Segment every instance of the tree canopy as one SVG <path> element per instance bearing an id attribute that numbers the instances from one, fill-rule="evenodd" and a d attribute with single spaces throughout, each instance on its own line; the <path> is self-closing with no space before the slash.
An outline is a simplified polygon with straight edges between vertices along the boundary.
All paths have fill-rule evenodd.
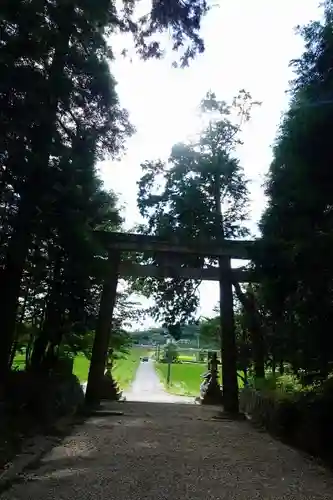
<path id="1" fill-rule="evenodd" d="M 241 91 L 230 104 L 220 100 L 210 91 L 201 102 L 201 111 L 206 123 L 198 136 L 188 143 L 175 145 L 167 162 L 159 161 L 147 161 L 142 165 L 143 175 L 138 184 L 138 206 L 141 214 L 147 222 L 139 229 L 146 234 L 162 236 L 165 241 L 175 236 L 189 241 L 194 237 L 204 241 L 208 239 L 212 241 L 222 237 L 229 238 L 243 237 L 249 234 L 245 224 L 248 214 L 248 193 L 247 182 L 242 168 L 236 157 L 236 148 L 240 143 L 240 133 L 243 122 L 250 118 L 250 110 L 255 103 L 246 91 Z M 148 297 L 153 297 L 155 304 L 151 310 L 154 317 L 168 325 L 180 324 L 195 316 L 198 303 L 198 282 L 175 277 L 162 281 L 152 278 L 135 281 L 134 288 Z M 173 257 L 172 264 L 177 264 L 183 267 L 199 267 L 217 263 L 212 259 L 207 259 L 197 256 Z M 161 255 L 146 256 L 158 265 L 162 264 Z M 223 214 L 222 223 L 220 219 L 221 209 Z"/>
<path id="2" fill-rule="evenodd" d="M 116 6 L 108 0 L 43 1 L 37 0 L 5 0 L 0 6 L 0 71 L 2 76 L 0 90 L 0 136 L 1 140 L 0 169 L 0 233 L 1 237 L 0 266 L 0 374 L 3 380 L 11 364 L 21 328 L 31 324 L 30 365 L 36 369 L 45 368 L 52 357 L 56 357 L 62 341 L 75 331 L 91 331 L 95 324 L 102 279 L 105 272 L 102 260 L 96 261 L 96 255 L 104 256 L 104 250 L 92 236 L 94 230 L 112 230 L 121 228 L 121 219 L 115 195 L 105 190 L 98 176 L 96 165 L 99 160 L 120 157 L 125 147 L 126 140 L 134 131 L 126 112 L 120 105 L 109 63 L 113 58 L 112 33 L 132 33 L 138 55 L 144 59 L 163 56 L 161 33 L 168 32 L 173 42 L 173 50 L 178 51 L 180 64 L 184 65 L 205 47 L 200 35 L 200 22 L 207 9 L 206 1 L 154 1 L 145 16 L 137 17 L 135 0 L 125 0 Z"/>
<path id="3" fill-rule="evenodd" d="M 330 329 L 332 321 L 332 286 L 333 270 L 330 257 L 332 245 L 332 182 L 330 125 L 333 114 L 331 94 L 332 85 L 333 15 L 332 1 L 326 1 L 324 11 L 324 21 L 314 22 L 298 30 L 305 43 L 304 55 L 291 63 L 295 73 L 290 89 L 291 101 L 289 109 L 283 118 L 274 148 L 274 158 L 269 170 L 266 185 L 268 205 L 261 222 L 263 241 L 258 247 L 258 266 L 262 273 L 262 283 L 261 300 L 269 316 L 271 338 L 275 338 L 281 356 L 292 363 L 295 369 L 318 370 L 324 375 L 328 373 L 330 363 L 333 359 L 333 344 Z"/>

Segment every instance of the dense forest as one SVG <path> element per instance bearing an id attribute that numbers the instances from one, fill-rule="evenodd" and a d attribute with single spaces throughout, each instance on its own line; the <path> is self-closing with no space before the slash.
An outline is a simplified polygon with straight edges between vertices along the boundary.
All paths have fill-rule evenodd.
<path id="1" fill-rule="evenodd" d="M 199 53 L 204 51 L 204 43 L 200 35 L 200 23 L 208 8 L 204 0 L 154 2 L 143 17 L 136 16 L 136 1 L 111 2 L 107 0 L 88 1 L 6 0 L 0 5 L 0 184 L 0 234 L 1 238 L 0 261 L 0 396 L 10 416 L 1 420 L 1 432 L 6 433 L 6 426 L 13 416 L 24 410 L 36 420 L 53 418 L 79 403 L 83 396 L 79 382 L 71 373 L 69 360 L 79 351 L 91 356 L 103 282 L 107 270 L 105 261 L 106 249 L 94 235 L 94 231 L 119 231 L 122 227 L 122 217 L 115 194 L 105 189 L 97 171 L 98 162 L 105 159 L 120 159 L 126 147 L 126 140 L 135 132 L 127 112 L 123 109 L 117 95 L 117 84 L 109 68 L 114 58 L 112 47 L 113 36 L 124 33 L 132 37 L 133 47 L 141 59 L 162 58 L 165 52 L 160 33 L 168 33 L 168 48 L 175 53 L 174 64 L 184 68 Z M 129 340 L 125 330 L 139 313 L 137 306 L 132 304 L 127 287 L 118 291 L 112 338 L 107 355 L 120 348 Z M 18 353 L 25 353 L 25 371 L 15 371 L 13 363 Z"/>
<path id="2" fill-rule="evenodd" d="M 48 393 L 51 413 L 66 399 L 73 405 L 73 393 L 80 395 L 74 375 L 59 373 L 62 360 L 81 352 L 91 356 L 108 253 L 93 232 L 122 230 L 123 219 L 115 194 L 105 189 L 96 169 L 99 160 L 121 158 L 128 138 L 135 133 L 128 114 L 119 101 L 116 82 L 111 71 L 113 34 L 130 33 L 139 58 L 162 58 L 166 49 L 161 43 L 160 32 L 168 32 L 176 66 L 185 67 L 206 48 L 200 34 L 201 21 L 208 9 L 205 0 L 157 0 L 144 17 L 136 18 L 135 0 L 123 0 L 118 11 L 111 1 L 5 0 L 0 7 L 0 238 L 0 397 L 15 409 L 24 408 L 38 416 Z M 332 373 L 333 343 L 330 332 L 333 316 L 333 268 L 330 264 L 333 203 L 330 127 L 333 115 L 332 97 L 333 1 L 325 0 L 323 20 L 298 29 L 304 41 L 304 53 L 291 63 L 294 74 L 289 90 L 290 104 L 280 123 L 265 184 L 267 205 L 260 222 L 260 237 L 255 242 L 250 266 L 252 284 L 233 283 L 235 309 L 231 324 L 226 325 L 222 306 L 214 318 L 197 318 L 199 280 L 182 279 L 131 279 L 118 294 L 107 356 L 129 342 L 126 330 L 141 316 L 140 306 L 130 299 L 133 292 L 152 298 L 155 303 L 148 313 L 175 339 L 189 339 L 220 348 L 227 335 L 220 324 L 233 329 L 234 338 L 228 337 L 229 356 L 238 368 L 253 370 L 257 381 L 268 379 L 268 374 L 290 372 L 305 391 L 326 391 Z M 230 103 L 210 90 L 199 104 L 203 128 L 193 141 L 174 145 L 167 161 L 146 160 L 138 186 L 137 204 L 144 223 L 136 228 L 137 232 L 162 238 L 243 239 L 251 236 L 248 231 L 249 209 L 249 181 L 237 156 L 245 123 L 250 121 L 253 108 L 259 105 L 247 90 L 236 91 Z M 223 266 L 219 259 L 190 256 L 178 262 L 183 267 Z M 17 372 L 11 368 L 18 352 L 25 352 L 25 371 Z M 141 255 L 138 261 L 158 263 L 159 255 Z M 237 381 L 236 372 L 230 375 L 231 364 L 223 367 L 225 377 Z M 157 329 L 145 336 L 161 338 L 161 330 Z M 60 387 L 66 387 L 66 397 L 58 397 Z"/>

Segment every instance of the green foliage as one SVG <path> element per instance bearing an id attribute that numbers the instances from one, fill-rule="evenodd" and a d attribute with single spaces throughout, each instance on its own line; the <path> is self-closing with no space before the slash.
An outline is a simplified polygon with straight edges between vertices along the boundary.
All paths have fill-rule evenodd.
<path id="1" fill-rule="evenodd" d="M 252 363 L 251 348 L 251 342 L 248 333 L 242 324 L 243 317 L 241 313 L 235 313 L 235 326 L 236 344 L 238 356 L 238 370 L 245 370 L 250 368 Z M 220 320 L 220 316 L 215 316 L 211 318 L 204 318 L 200 323 L 200 344 L 202 347 L 206 346 L 212 349 L 219 350 L 221 349 L 221 339 Z"/>
<path id="2" fill-rule="evenodd" d="M 163 352 L 163 357 L 161 360 L 162 363 L 166 363 L 170 362 L 173 363 L 177 363 L 179 360 L 179 355 L 177 345 L 171 342 L 164 347 Z"/>
<path id="3" fill-rule="evenodd" d="M 81 329 L 91 318 L 101 276 L 95 277 L 94 260 L 97 247 L 91 236 L 92 229 L 119 227 L 120 217 L 115 208 L 116 197 L 104 190 L 95 170 L 95 160 L 118 155 L 123 148 L 125 138 L 132 132 L 126 113 L 119 104 L 107 61 L 109 53 L 104 36 L 104 29 L 108 21 L 109 7 L 102 0 L 93 7 L 85 3 L 47 3 L 44 7 L 39 1 L 25 2 L 16 1 L 14 8 L 1 7 L 4 41 L 0 46 L 2 66 L 1 73 L 7 75 L 0 94 L 3 124 L 10 123 L 10 127 L 2 129 L 2 143 L 7 145 L 0 159 L 4 193 L 10 193 L 10 197 L 1 201 L 4 207 L 1 224 L 3 235 L 1 285 L 6 292 L 0 306 L 2 341 L 0 369 L 5 370 L 14 339 L 18 303 L 22 308 L 19 315 L 19 322 L 26 321 L 28 314 L 38 331 L 31 358 L 33 367 L 40 366 L 45 360 L 47 348 L 52 357 L 65 333 L 75 328 Z"/>
<path id="4" fill-rule="evenodd" d="M 204 343 L 209 345 L 214 348 L 219 348 L 221 344 L 220 323 L 220 316 L 216 316 L 212 318 L 205 318 L 200 324 L 200 341 Z"/>
<path id="5" fill-rule="evenodd" d="M 140 229 L 144 233 L 158 236 L 166 240 L 182 239 L 189 242 L 196 238 L 201 241 L 216 240 L 222 237 L 231 238 L 247 236 L 246 226 L 248 197 L 247 183 L 242 168 L 234 155 L 235 148 L 240 142 L 239 135 L 242 123 L 248 119 L 251 108 L 255 104 L 248 93 L 242 90 L 230 105 L 217 99 L 214 93 L 208 93 L 201 104 L 201 109 L 204 126 L 199 137 L 188 144 L 174 145 L 168 162 L 156 161 L 148 161 L 141 165 L 144 173 L 138 184 L 138 205 L 140 213 L 146 222 Z M 155 304 L 150 311 L 153 316 L 167 325 L 183 324 L 194 317 L 198 304 L 198 281 L 177 278 L 177 268 L 173 278 L 162 280 L 151 278 L 139 279 L 134 282 L 133 288 L 147 297 L 153 297 Z M 170 266 L 193 267 L 199 268 L 208 264 L 216 264 L 216 260 L 193 255 L 186 256 L 173 256 Z M 158 265 L 163 265 L 162 255 L 146 255 L 145 259 Z M 233 121 L 234 114 L 239 118 L 240 123 Z"/>
<path id="6" fill-rule="evenodd" d="M 142 58 L 161 57 L 163 51 L 160 34 L 167 31 L 183 65 L 205 48 L 199 33 L 201 20 L 207 9 L 206 0 L 184 1 L 175 0 L 153 2 L 145 16 L 138 18 L 135 8 L 138 2 L 125 0 L 118 6 L 107 0 L 60 2 L 41 2 L 37 0 L 5 0 L 0 6 L 0 70 L 2 77 L 0 93 L 0 135 L 2 147 L 0 158 L 0 230 L 1 234 L 0 277 L 2 296 L 0 303 L 0 376 L 4 378 L 23 340 L 31 369 L 48 371 L 62 350 L 77 352 L 90 343 L 89 334 L 95 327 L 102 280 L 105 275 L 105 249 L 92 237 L 92 231 L 119 229 L 121 222 L 115 195 L 105 190 L 97 175 L 96 162 L 108 158 L 120 158 L 127 138 L 134 130 L 129 122 L 127 113 L 120 106 L 109 64 L 114 58 L 108 43 L 111 34 L 124 32 L 132 34 L 136 50 Z M 122 345 L 127 342 L 122 331 Z"/>
<path id="7" fill-rule="evenodd" d="M 122 12 L 123 16 L 119 20 L 121 30 L 131 32 L 133 35 L 135 46 L 138 52 L 144 60 L 148 59 L 152 57 L 159 58 L 163 56 L 165 49 L 161 44 L 161 40 L 160 33 L 167 32 L 172 42 L 172 50 L 180 52 L 180 62 L 174 61 L 173 65 L 176 66 L 179 64 L 183 67 L 187 66 L 190 60 L 194 58 L 197 54 L 204 52 L 204 43 L 200 35 L 201 18 L 206 14 L 209 9 L 206 0 L 159 0 L 152 3 L 151 12 L 135 20 L 135 7 L 138 2 L 135 0 L 123 0 L 124 8 Z"/>
<path id="8" fill-rule="evenodd" d="M 171 336 L 175 341 L 176 339 L 178 347 L 198 348 L 198 346 L 204 349 L 210 348 L 213 349 L 220 349 L 219 320 L 219 316 L 211 319 L 207 318 L 202 318 L 198 321 L 180 325 L 173 325 L 166 328 L 152 328 L 144 330 L 131 332 L 129 334 L 133 343 L 136 344 L 165 344 L 167 338 Z M 216 324 L 217 330 L 211 331 L 211 324 Z"/>
<path id="9" fill-rule="evenodd" d="M 200 377 L 207 369 L 206 364 L 192 363 L 185 363 L 183 364 L 174 364 L 171 368 L 171 383 L 166 389 L 172 394 L 191 396 L 199 396 L 200 384 L 202 380 Z M 157 371 L 161 380 L 166 387 L 167 371 L 167 366 L 161 363 L 157 365 Z"/>
<path id="10" fill-rule="evenodd" d="M 133 344 L 165 344 L 165 329 L 161 328 L 150 328 L 142 330 L 135 331 L 131 331 L 130 334 Z"/>
<path id="11" fill-rule="evenodd" d="M 253 377 L 249 377 L 248 380 L 249 387 L 252 387 L 262 392 L 274 393 L 276 397 L 282 398 L 289 395 L 298 393 L 304 389 L 296 376 L 290 374 L 286 374 L 279 376 L 272 374 L 267 374 L 265 378 L 261 379 Z"/>
<path id="12" fill-rule="evenodd" d="M 332 261 L 329 256 L 332 249 L 332 210 L 333 202 L 331 186 L 333 181 L 331 165 L 331 141 L 330 132 L 333 115 L 332 96 L 333 11 L 331 0 L 325 2 L 323 22 L 314 22 L 299 30 L 305 42 L 305 51 L 299 59 L 292 62 L 295 75 L 291 88 L 291 105 L 282 122 L 274 149 L 274 158 L 269 171 L 266 186 L 268 205 L 261 222 L 263 240 L 257 247 L 257 266 L 262 284 L 260 292 L 260 300 L 265 311 L 270 353 L 274 359 L 290 362 L 297 373 L 302 369 L 327 378 L 333 358 L 333 338 L 330 334 L 332 322 L 332 286 L 333 272 Z"/>
<path id="13" fill-rule="evenodd" d="M 297 382 L 294 386 L 291 379 L 282 381 L 283 386 L 274 390 L 271 386 L 267 391 L 267 386 L 260 391 L 249 387 L 243 390 L 240 397 L 242 410 L 251 415 L 252 421 L 255 425 L 260 425 L 290 444 L 308 453 L 322 458 L 332 464 L 333 459 L 332 450 L 330 445 L 332 437 L 332 404 L 333 394 L 331 377 L 325 383 L 302 390 L 297 389 Z"/>
<path id="14" fill-rule="evenodd" d="M 181 337 L 181 327 L 179 323 L 178 323 L 174 325 L 169 325 L 167 329 L 170 336 L 171 335 L 176 341 L 179 340 Z"/>

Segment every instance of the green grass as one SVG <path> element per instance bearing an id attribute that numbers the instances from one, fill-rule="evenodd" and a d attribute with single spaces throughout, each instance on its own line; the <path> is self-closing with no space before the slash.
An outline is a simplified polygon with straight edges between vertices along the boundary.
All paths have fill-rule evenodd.
<path id="1" fill-rule="evenodd" d="M 79 379 L 81 383 L 87 381 L 88 374 L 90 361 L 83 355 L 78 355 L 74 360 L 74 365 L 73 372 Z M 25 358 L 24 354 L 17 354 L 14 359 L 13 368 L 20 369 L 24 370 L 25 366 Z"/>
<path id="2" fill-rule="evenodd" d="M 142 348 L 133 348 L 127 356 L 116 361 L 112 373 L 121 390 L 125 390 L 129 388 L 134 379 L 136 371 L 139 365 L 141 356 L 149 355 L 149 350 Z M 78 377 L 81 382 L 87 381 L 90 361 L 83 356 L 77 356 L 75 359 L 73 372 Z"/>
<path id="3" fill-rule="evenodd" d="M 117 360 L 113 369 L 113 375 L 121 390 L 125 390 L 129 388 L 134 379 L 136 371 L 140 362 L 140 357 L 149 355 L 149 350 L 144 348 L 134 347 L 130 352 L 127 357 Z M 78 355 L 74 360 L 74 365 L 73 372 L 82 383 L 87 381 L 88 377 L 90 362 L 84 355 Z M 24 355 L 18 354 L 15 358 L 13 366 L 24 370 L 25 359 Z"/>
<path id="4" fill-rule="evenodd" d="M 196 356 L 194 355 L 184 355 L 182 354 L 178 356 L 179 360 L 182 361 L 186 361 L 195 362 L 196 360 Z"/>
<path id="5" fill-rule="evenodd" d="M 113 369 L 113 375 L 121 390 L 125 390 L 129 388 L 133 381 L 135 377 L 136 372 L 140 363 L 140 356 L 146 356 L 150 354 L 149 350 L 142 348 L 133 348 L 127 357 L 124 359 L 117 360 Z"/>
<path id="6" fill-rule="evenodd" d="M 198 396 L 200 391 L 200 385 L 203 379 L 200 376 L 207 371 L 207 363 L 194 363 L 172 364 L 171 369 L 171 382 L 169 387 L 166 386 L 167 370 L 167 364 L 159 363 L 156 366 L 157 372 L 167 391 L 172 394 L 191 396 Z M 219 380 L 222 381 L 221 372 L 221 366 L 219 369 Z M 239 387 L 244 386 L 239 378 Z"/>
<path id="7" fill-rule="evenodd" d="M 23 370 L 25 367 L 25 354 L 23 354 L 17 353 L 14 359 L 13 366 L 14 370 L 15 369 Z"/>
<path id="8" fill-rule="evenodd" d="M 155 365 L 161 380 L 164 384 L 167 391 L 172 394 L 191 396 L 198 396 L 199 394 L 201 379 L 200 375 L 207 371 L 207 364 L 199 363 L 194 363 L 172 364 L 171 367 L 171 382 L 169 387 L 166 386 L 166 382 L 168 366 L 164 363 L 159 363 Z"/>
<path id="9" fill-rule="evenodd" d="M 78 378 L 82 383 L 87 381 L 90 363 L 90 361 L 83 355 L 79 355 L 75 357 L 74 362 L 73 372 Z"/>

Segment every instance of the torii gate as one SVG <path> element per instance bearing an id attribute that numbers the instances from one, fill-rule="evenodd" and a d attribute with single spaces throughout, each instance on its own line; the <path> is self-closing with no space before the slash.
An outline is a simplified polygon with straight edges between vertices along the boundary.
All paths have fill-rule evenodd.
<path id="1" fill-rule="evenodd" d="M 254 241 L 242 240 L 224 240 L 220 242 L 194 239 L 189 242 L 178 239 L 166 241 L 158 237 L 131 233 L 107 232 L 94 232 L 99 240 L 108 251 L 108 271 L 104 281 L 89 373 L 86 395 L 86 400 L 89 404 L 99 402 L 100 398 L 98 392 L 104 374 L 113 314 L 115 304 L 118 279 L 129 277 L 154 277 L 158 278 L 175 277 L 200 280 L 209 280 L 220 281 L 220 307 L 222 346 L 222 361 L 224 408 L 226 412 L 237 413 L 239 407 L 238 400 L 237 357 L 234 322 L 232 283 L 236 281 L 240 283 L 253 281 L 249 271 L 243 268 L 231 269 L 231 258 L 250 260 Z M 183 267 L 169 259 L 178 255 L 199 255 L 205 257 L 216 257 L 219 261 L 219 267 L 195 268 Z M 163 256 L 160 265 L 153 265 L 133 264 L 122 260 L 122 252 L 140 253 L 151 252 Z"/>

